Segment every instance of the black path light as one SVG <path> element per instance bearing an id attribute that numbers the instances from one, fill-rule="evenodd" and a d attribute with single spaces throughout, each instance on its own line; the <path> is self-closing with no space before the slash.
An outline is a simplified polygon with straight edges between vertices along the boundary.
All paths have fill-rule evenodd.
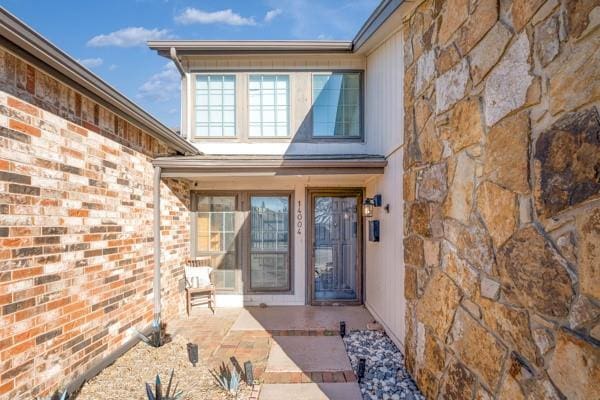
<path id="1" fill-rule="evenodd" d="M 340 321 L 339 331 L 342 338 L 346 335 L 346 322 L 344 321 Z"/>
<path id="2" fill-rule="evenodd" d="M 194 343 L 188 343 L 187 345 L 187 349 L 189 361 L 193 364 L 194 368 L 198 362 L 199 358 L 198 345 Z"/>
<path id="3" fill-rule="evenodd" d="M 253 372 L 253 366 L 251 362 L 252 361 L 246 361 L 244 364 L 244 371 L 246 379 L 246 383 L 249 385 L 252 385 L 254 381 Z"/>
<path id="4" fill-rule="evenodd" d="M 359 358 L 358 365 L 358 381 L 361 382 L 362 378 L 364 378 L 366 366 L 366 359 L 364 358 Z"/>

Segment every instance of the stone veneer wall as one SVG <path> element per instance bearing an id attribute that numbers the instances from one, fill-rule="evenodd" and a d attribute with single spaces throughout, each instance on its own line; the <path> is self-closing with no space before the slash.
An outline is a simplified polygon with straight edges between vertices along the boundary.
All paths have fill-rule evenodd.
<path id="1" fill-rule="evenodd" d="M 404 22 L 406 142 L 405 155 L 405 246 L 407 314 L 406 360 L 409 368 L 427 398 L 462 399 L 599 399 L 600 395 L 600 123 L 598 108 L 600 101 L 600 4 L 594 0 L 465 0 L 429 1 L 422 3 Z"/>
<path id="2" fill-rule="evenodd" d="M 131 334 L 131 328 L 145 329 L 152 320 L 153 234 L 153 179 L 152 156 L 172 154 L 168 147 L 98 104 L 0 47 L 0 399 L 27 399 L 48 394 L 64 385 L 124 343 Z M 185 307 L 178 285 L 183 273 L 178 261 L 189 257 L 189 188 L 184 181 L 165 180 L 162 184 L 162 226 L 164 319 L 176 316 Z"/>

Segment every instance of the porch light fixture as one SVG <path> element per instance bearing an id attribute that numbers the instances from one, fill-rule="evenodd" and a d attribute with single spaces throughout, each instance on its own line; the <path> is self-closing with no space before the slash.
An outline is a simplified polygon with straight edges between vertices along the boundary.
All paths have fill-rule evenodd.
<path id="1" fill-rule="evenodd" d="M 189 343 L 187 345 L 187 349 L 189 361 L 193 364 L 194 368 L 199 361 L 198 345 L 193 343 Z"/>
<path id="2" fill-rule="evenodd" d="M 363 203 L 363 215 L 368 218 L 372 217 L 373 215 L 373 207 L 381 207 L 382 203 L 382 198 L 381 194 L 377 194 L 372 198 L 366 198 Z"/>
<path id="3" fill-rule="evenodd" d="M 342 338 L 346 335 L 346 325 L 345 321 L 340 321 L 339 331 Z"/>

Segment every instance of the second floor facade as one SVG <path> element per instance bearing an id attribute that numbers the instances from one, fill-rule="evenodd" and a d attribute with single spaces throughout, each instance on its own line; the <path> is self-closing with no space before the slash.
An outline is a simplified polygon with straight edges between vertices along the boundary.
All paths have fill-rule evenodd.
<path id="1" fill-rule="evenodd" d="M 403 131 L 403 51 L 402 34 L 398 30 L 363 52 L 354 52 L 351 42 L 219 42 L 183 41 L 150 43 L 151 48 L 175 61 L 182 75 L 181 122 L 181 134 L 206 155 L 282 155 L 365 154 L 386 156 L 402 145 Z"/>

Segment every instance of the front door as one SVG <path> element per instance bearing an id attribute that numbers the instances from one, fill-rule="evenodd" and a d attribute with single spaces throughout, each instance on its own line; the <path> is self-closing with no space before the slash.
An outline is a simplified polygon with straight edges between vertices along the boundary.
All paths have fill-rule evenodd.
<path id="1" fill-rule="evenodd" d="M 362 228 L 361 219 L 362 189 L 341 189 L 339 190 L 310 190 L 310 217 L 309 238 L 308 242 L 311 247 L 309 258 L 309 284 L 311 300 L 311 304 L 360 304 L 362 297 L 361 277 L 362 263 Z"/>

